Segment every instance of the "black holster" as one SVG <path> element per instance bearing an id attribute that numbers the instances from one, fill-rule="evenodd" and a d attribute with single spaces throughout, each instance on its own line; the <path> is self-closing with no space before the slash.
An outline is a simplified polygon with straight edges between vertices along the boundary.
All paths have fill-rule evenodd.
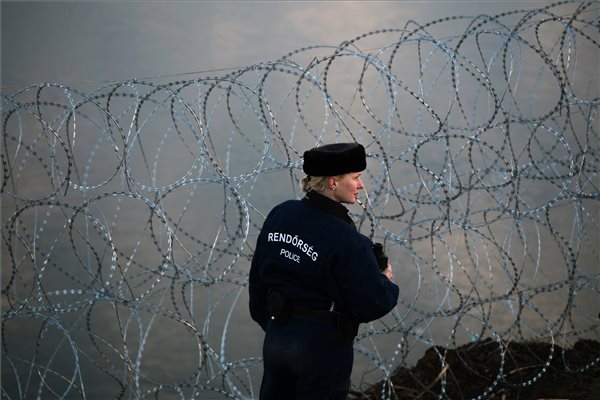
<path id="1" fill-rule="evenodd" d="M 289 317 L 291 310 L 291 305 L 287 297 L 282 293 L 276 289 L 270 288 L 267 294 L 267 307 L 266 311 L 267 315 L 267 320 L 272 321 L 279 324 L 285 324 Z"/>

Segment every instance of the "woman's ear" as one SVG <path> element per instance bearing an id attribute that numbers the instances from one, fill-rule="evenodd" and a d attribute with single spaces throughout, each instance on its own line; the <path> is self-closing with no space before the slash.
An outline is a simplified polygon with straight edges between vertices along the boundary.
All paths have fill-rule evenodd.
<path id="1" fill-rule="evenodd" d="M 329 190 L 335 191 L 336 187 L 336 181 L 335 177 L 329 177 L 327 180 L 327 186 Z"/>

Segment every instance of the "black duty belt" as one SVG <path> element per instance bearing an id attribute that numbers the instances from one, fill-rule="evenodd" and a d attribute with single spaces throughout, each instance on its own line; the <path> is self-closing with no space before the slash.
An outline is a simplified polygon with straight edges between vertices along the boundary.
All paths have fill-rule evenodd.
<path id="1" fill-rule="evenodd" d="M 339 313 L 322 310 L 315 310 L 302 307 L 295 305 L 291 305 L 291 314 L 303 317 L 320 322 L 336 324 Z"/>

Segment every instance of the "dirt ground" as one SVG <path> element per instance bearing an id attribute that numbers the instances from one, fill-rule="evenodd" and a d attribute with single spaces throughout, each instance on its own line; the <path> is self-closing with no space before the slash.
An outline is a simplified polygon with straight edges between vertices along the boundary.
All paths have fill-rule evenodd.
<path id="1" fill-rule="evenodd" d="M 571 349 L 564 349 L 556 345 L 552 348 L 551 344 L 538 342 L 510 343 L 505 350 L 503 365 L 501 361 L 502 350 L 498 343 L 490 339 L 452 349 L 447 349 L 439 346 L 430 348 L 413 368 L 398 368 L 391 377 L 391 385 L 387 385 L 383 388 L 389 399 L 420 399 L 424 400 L 439 399 L 443 383 L 445 394 L 444 399 L 496 399 L 500 400 L 545 399 L 600 400 L 600 342 L 593 340 L 580 340 Z M 373 400 L 382 399 L 382 383 L 380 382 L 361 391 L 352 391 L 349 400 Z M 444 355 L 445 365 L 442 364 L 440 354 Z"/>

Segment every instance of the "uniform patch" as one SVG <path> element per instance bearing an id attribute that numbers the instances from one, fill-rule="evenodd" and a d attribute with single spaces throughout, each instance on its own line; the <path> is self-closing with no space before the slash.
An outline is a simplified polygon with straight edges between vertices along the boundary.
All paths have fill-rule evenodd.
<path id="1" fill-rule="evenodd" d="M 270 242 L 280 242 L 284 243 L 289 244 L 297 248 L 308 256 L 312 261 L 316 261 L 318 258 L 318 253 L 314 250 L 313 246 L 308 243 L 297 235 L 292 235 L 288 233 L 276 232 L 269 232 L 266 239 Z M 296 259 L 286 255 L 286 257 L 296 261 Z M 295 255 L 295 254 L 288 251 L 288 253 Z M 280 252 L 280 255 L 284 254 Z M 298 263 L 299 261 L 299 255 L 298 257 Z"/>

